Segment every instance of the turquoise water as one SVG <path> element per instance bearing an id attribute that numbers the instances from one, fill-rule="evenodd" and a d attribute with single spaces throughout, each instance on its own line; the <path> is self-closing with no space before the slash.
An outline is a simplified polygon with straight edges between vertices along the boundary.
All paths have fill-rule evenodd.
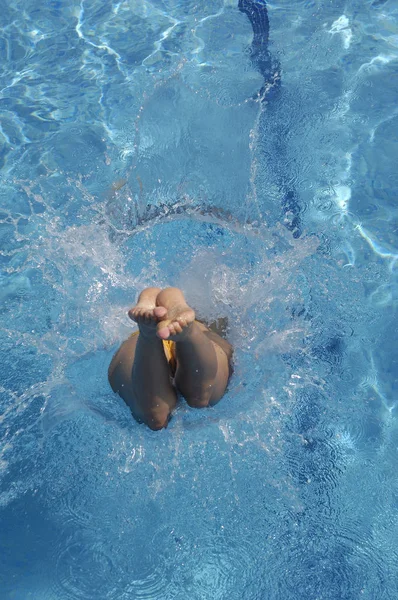
<path id="1" fill-rule="evenodd" d="M 0 410 L 0 600 L 122 599 L 175 600 L 396 600 L 398 595 L 397 362 L 397 108 L 398 2 L 280 0 L 269 4 L 270 51 L 281 66 L 282 82 L 279 97 L 259 100 L 263 80 L 251 58 L 252 25 L 233 0 L 98 2 L 5 0 L 0 16 L 0 195 L 1 401 Z M 126 313 L 143 285 L 180 285 L 201 317 L 227 316 L 235 354 L 235 371 L 225 399 L 212 410 L 194 411 L 181 402 L 167 430 L 154 433 L 133 421 L 125 405 L 109 390 L 105 372 L 116 347 L 133 329 Z M 283 194 L 287 188 L 295 190 L 301 229 L 295 237 Z"/>

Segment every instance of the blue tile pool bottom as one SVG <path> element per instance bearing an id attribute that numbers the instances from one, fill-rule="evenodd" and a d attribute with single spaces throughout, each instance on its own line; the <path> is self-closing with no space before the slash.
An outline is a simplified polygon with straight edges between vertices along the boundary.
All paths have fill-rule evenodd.
<path id="1" fill-rule="evenodd" d="M 54 2 L 43 5 L 8 1 L 0 15 L 1 88 L 0 291 L 2 310 L 0 416 L 0 598 L 6 600 L 122 599 L 273 600 L 397 599 L 398 590 L 397 537 L 397 351 L 396 120 L 397 11 L 394 2 L 280 2 L 269 5 L 271 51 L 283 70 L 279 97 L 261 102 L 257 94 L 264 84 L 250 54 L 251 24 L 234 2 Z M 201 317 L 228 316 L 230 338 L 235 347 L 235 372 L 224 400 L 212 410 L 194 411 L 181 402 L 167 430 L 154 433 L 137 424 L 107 386 L 106 370 L 115 348 L 132 329 L 125 313 L 142 287 L 152 283 L 181 285 Z M 287 182 L 299 200 L 301 237 L 293 237 L 284 192 Z"/>

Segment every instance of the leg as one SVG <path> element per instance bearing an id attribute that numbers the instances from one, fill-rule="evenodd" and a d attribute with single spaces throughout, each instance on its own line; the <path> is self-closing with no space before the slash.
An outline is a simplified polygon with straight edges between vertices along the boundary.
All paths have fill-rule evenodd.
<path id="1" fill-rule="evenodd" d="M 136 321 L 139 327 L 139 335 L 130 337 L 124 342 L 111 361 L 108 373 L 109 381 L 112 389 L 122 397 L 130 408 L 134 417 L 139 421 L 146 423 L 152 430 L 157 430 L 167 426 L 171 412 L 175 406 L 177 399 L 176 392 L 170 381 L 170 369 L 163 348 L 163 342 L 156 334 L 157 319 L 154 314 L 155 302 L 160 288 L 147 288 L 140 294 L 137 305 L 129 311 L 129 316 Z M 163 314 L 158 310 L 158 314 Z"/>
<path id="2" fill-rule="evenodd" d="M 203 407 L 217 403 L 223 396 L 228 382 L 230 371 L 230 360 L 232 353 L 232 347 L 224 340 L 215 334 L 210 332 L 204 325 L 195 321 L 195 313 L 187 304 L 181 291 L 177 288 L 167 288 L 158 295 L 156 301 L 158 308 L 154 312 L 159 315 L 158 336 L 164 339 L 172 339 L 176 344 L 177 369 L 175 379 L 176 386 L 191 407 Z M 167 313 L 164 317 L 160 317 L 159 309 L 166 309 Z M 217 343 L 219 337 L 220 343 Z"/>

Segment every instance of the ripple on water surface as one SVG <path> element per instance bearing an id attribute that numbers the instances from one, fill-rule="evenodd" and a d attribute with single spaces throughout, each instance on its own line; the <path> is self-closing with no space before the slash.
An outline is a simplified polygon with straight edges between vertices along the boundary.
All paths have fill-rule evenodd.
<path id="1" fill-rule="evenodd" d="M 100 598 L 112 600 L 120 597 L 120 590 L 126 580 L 127 574 L 123 572 L 122 565 L 117 563 L 117 555 L 107 543 L 96 542 L 92 543 L 86 540 L 71 541 L 67 547 L 61 550 L 56 563 L 56 593 L 71 599 L 92 600 Z"/>
<path id="2" fill-rule="evenodd" d="M 174 567 L 172 577 L 172 582 L 164 598 L 168 599 L 188 597 L 193 600 L 210 599 L 221 600 L 227 597 L 236 600 L 246 597 L 243 590 L 251 588 L 256 577 L 256 567 L 257 559 L 255 546 L 243 538 L 225 534 L 209 536 L 209 532 L 204 532 L 196 538 L 186 533 L 179 537 L 172 533 L 170 535 L 170 541 L 175 545 L 173 560 Z M 156 545 L 159 540 L 156 536 Z"/>

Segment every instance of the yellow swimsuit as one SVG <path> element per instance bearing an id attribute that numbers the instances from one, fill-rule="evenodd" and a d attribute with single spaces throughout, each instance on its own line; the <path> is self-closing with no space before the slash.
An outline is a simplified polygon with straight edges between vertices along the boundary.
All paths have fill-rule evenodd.
<path id="1" fill-rule="evenodd" d="M 176 343 L 170 340 L 163 340 L 163 346 L 166 358 L 167 358 L 171 372 L 173 377 L 175 376 L 176 368 L 177 368 L 176 351 Z"/>

